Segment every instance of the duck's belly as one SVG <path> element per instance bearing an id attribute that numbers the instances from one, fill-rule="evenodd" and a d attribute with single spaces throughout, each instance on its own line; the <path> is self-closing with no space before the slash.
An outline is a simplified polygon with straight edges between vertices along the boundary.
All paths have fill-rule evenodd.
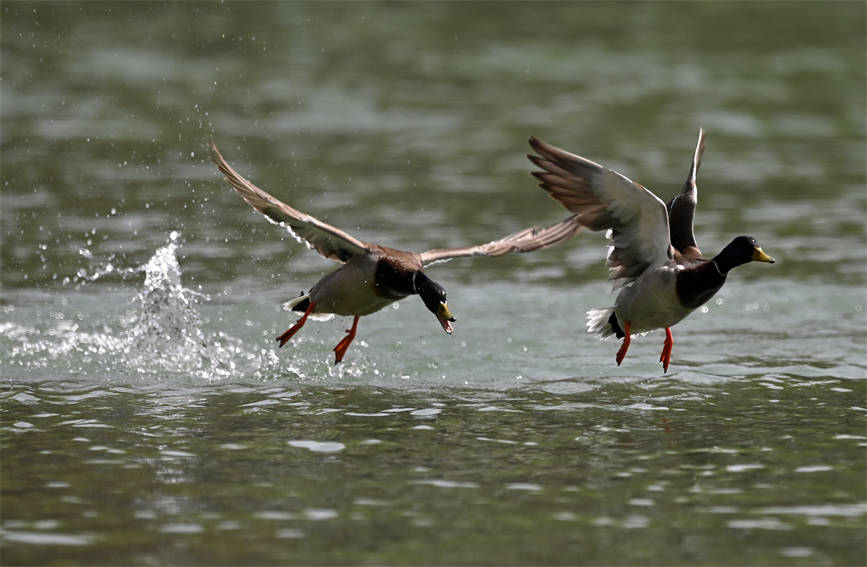
<path id="1" fill-rule="evenodd" d="M 361 316 L 373 313 L 394 302 L 397 298 L 387 298 L 377 294 L 373 281 L 375 269 L 366 264 L 359 265 L 352 263 L 347 263 L 337 270 L 323 277 L 313 288 L 310 293 L 310 299 L 317 304 L 314 312 L 323 313 L 331 313 L 343 316 Z"/>
<path id="2" fill-rule="evenodd" d="M 651 277 L 638 279 L 633 286 L 622 290 L 615 303 L 615 314 L 621 325 L 625 322 L 629 322 L 631 333 L 639 333 L 672 326 L 680 321 L 694 310 L 684 307 L 676 294 L 675 277 L 675 271 L 655 271 Z"/>

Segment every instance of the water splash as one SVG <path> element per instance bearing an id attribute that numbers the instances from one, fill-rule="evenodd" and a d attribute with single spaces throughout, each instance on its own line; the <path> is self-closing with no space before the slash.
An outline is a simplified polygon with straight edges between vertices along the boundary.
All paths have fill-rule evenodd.
<path id="1" fill-rule="evenodd" d="M 109 262 L 91 271 L 79 270 L 76 275 L 77 289 L 85 288 L 104 275 L 119 274 L 125 280 L 144 276 L 144 282 L 132 298 L 131 307 L 122 313 L 70 314 L 65 310 L 51 313 L 48 328 L 9 322 L 0 323 L 5 343 L 11 343 L 10 355 L 4 362 L 4 367 L 30 370 L 40 368 L 60 370 L 79 375 L 91 374 L 166 378 L 175 375 L 200 379 L 215 380 L 241 375 L 260 377 L 293 370 L 270 349 L 249 350 L 240 340 L 221 331 L 209 332 L 198 307 L 211 299 L 206 294 L 184 287 L 177 252 L 181 245 L 181 232 L 171 231 L 166 245 L 158 248 L 147 262 L 139 266 L 120 268 Z M 16 310 L 13 305 L 3 308 L 8 316 Z M 29 322 L 37 318 L 24 318 Z"/>
<path id="2" fill-rule="evenodd" d="M 200 317 L 194 306 L 200 299 L 209 300 L 206 295 L 184 288 L 181 282 L 181 271 L 177 256 L 179 232 L 172 231 L 169 244 L 159 249 L 139 270 L 145 273 L 144 287 L 134 298 L 134 309 L 126 323 L 126 337 L 128 342 L 143 351 L 158 352 L 168 348 L 168 359 L 183 358 L 179 355 L 171 356 L 176 352 L 195 352 L 206 345 Z"/>
<path id="3" fill-rule="evenodd" d="M 124 338 L 126 354 L 141 369 L 155 369 L 174 372 L 201 373 L 209 377 L 236 370 L 234 361 L 221 343 L 216 343 L 203 332 L 201 317 L 194 306 L 201 300 L 210 300 L 206 295 L 183 287 L 181 280 L 181 270 L 176 253 L 179 247 L 180 232 L 172 231 L 167 245 L 158 249 L 148 261 L 137 270 L 145 272 L 144 286 L 136 295 L 133 302 L 134 308 L 124 322 Z"/>

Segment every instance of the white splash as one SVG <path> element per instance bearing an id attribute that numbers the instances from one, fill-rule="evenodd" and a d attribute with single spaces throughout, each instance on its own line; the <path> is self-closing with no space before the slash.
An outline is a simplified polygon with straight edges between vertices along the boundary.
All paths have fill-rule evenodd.
<path id="1" fill-rule="evenodd" d="M 138 287 L 129 307 L 120 312 L 110 310 L 83 318 L 80 314 L 60 312 L 52 313 L 49 325 L 6 322 L 0 324 L 0 331 L 9 343 L 9 355 L 4 362 L 10 369 L 19 368 L 64 370 L 68 375 L 130 376 L 163 379 L 169 376 L 211 380 L 243 376 L 268 376 L 277 368 L 281 373 L 295 371 L 264 345 L 251 351 L 240 340 L 220 331 L 208 331 L 198 308 L 199 304 L 211 300 L 207 295 L 184 287 L 177 252 L 181 245 L 181 233 L 172 230 L 165 246 L 160 247 L 143 265 L 120 268 L 110 262 L 90 272 L 80 269 L 75 279 L 78 288 L 85 287 L 106 274 L 120 275 L 123 281 L 136 280 Z M 8 313 L 16 311 L 11 305 Z"/>

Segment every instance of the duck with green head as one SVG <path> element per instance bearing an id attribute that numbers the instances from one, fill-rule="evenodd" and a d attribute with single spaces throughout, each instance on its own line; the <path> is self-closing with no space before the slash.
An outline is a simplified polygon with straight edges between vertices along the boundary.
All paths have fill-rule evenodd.
<path id="1" fill-rule="evenodd" d="M 643 186 L 605 167 L 534 138 L 529 143 L 538 155 L 529 154 L 528 158 L 543 171 L 532 172 L 549 195 L 574 214 L 581 225 L 593 231 L 606 230 L 611 243 L 606 264 L 615 291 L 619 290 L 614 306 L 588 311 L 587 330 L 604 338 L 614 335 L 624 339 L 615 359 L 620 366 L 629 347 L 632 334 L 665 328 L 666 338 L 660 358 L 666 373 L 670 362 L 673 340 L 670 328 L 707 301 L 720 289 L 733 268 L 752 261 L 774 263 L 752 236 L 737 236 L 715 257 L 705 258 L 697 246 L 694 235 L 693 222 L 697 201 L 696 178 L 704 148 L 704 131 L 700 130 L 699 137 L 686 183 L 682 191 L 667 204 Z"/>
<path id="2" fill-rule="evenodd" d="M 227 163 L 211 139 L 209 143 L 211 157 L 234 190 L 252 207 L 272 222 L 286 227 L 296 239 L 305 243 L 324 257 L 342 263 L 339 268 L 323 277 L 307 292 L 285 304 L 286 309 L 302 313 L 300 319 L 276 339 L 282 348 L 303 326 L 309 317 L 353 316 L 352 326 L 334 349 L 336 363 L 340 363 L 356 334 L 359 318 L 377 311 L 388 305 L 411 295 L 418 295 L 428 310 L 433 313 L 445 332 L 452 335 L 454 318 L 448 308 L 446 292 L 443 286 L 429 278 L 423 270 L 426 266 L 458 257 L 471 256 L 499 256 L 513 252 L 529 252 L 549 247 L 569 239 L 581 229 L 574 215 L 545 228 L 531 227 L 486 244 L 449 249 L 436 249 L 418 253 L 400 250 L 360 240 L 339 229 L 285 204 L 244 178 Z"/>

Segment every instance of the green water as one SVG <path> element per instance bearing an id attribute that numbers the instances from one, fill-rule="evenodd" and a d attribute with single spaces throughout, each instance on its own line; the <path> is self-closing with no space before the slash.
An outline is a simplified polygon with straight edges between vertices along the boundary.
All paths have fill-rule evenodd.
<path id="1" fill-rule="evenodd" d="M 319 564 L 862 565 L 867 563 L 867 390 L 865 104 L 867 53 L 864 3 L 176 3 L 6 3 L 0 4 L 0 218 L 2 225 L 0 320 L 0 564 Z M 752 234 L 778 263 L 738 267 L 717 297 L 673 329 L 675 344 L 668 374 L 660 366 L 661 333 L 636 338 L 622 367 L 615 364 L 616 342 L 600 342 L 583 331 L 586 310 L 611 304 L 602 235 L 587 233 L 560 247 L 526 256 L 456 260 L 427 271 L 448 290 L 456 334 L 448 338 L 416 297 L 364 319 L 342 365 L 332 366 L 332 351 L 348 321 L 311 322 L 282 350 L 272 340 L 295 320 L 278 307 L 334 267 L 255 214 L 221 181 L 205 154 L 209 135 L 238 170 L 286 201 L 364 239 L 413 250 L 481 242 L 565 216 L 530 178 L 526 139 L 533 135 L 614 168 L 668 199 L 685 180 L 699 126 L 709 131 L 699 181 L 697 240 L 712 255 L 738 234 Z"/>

